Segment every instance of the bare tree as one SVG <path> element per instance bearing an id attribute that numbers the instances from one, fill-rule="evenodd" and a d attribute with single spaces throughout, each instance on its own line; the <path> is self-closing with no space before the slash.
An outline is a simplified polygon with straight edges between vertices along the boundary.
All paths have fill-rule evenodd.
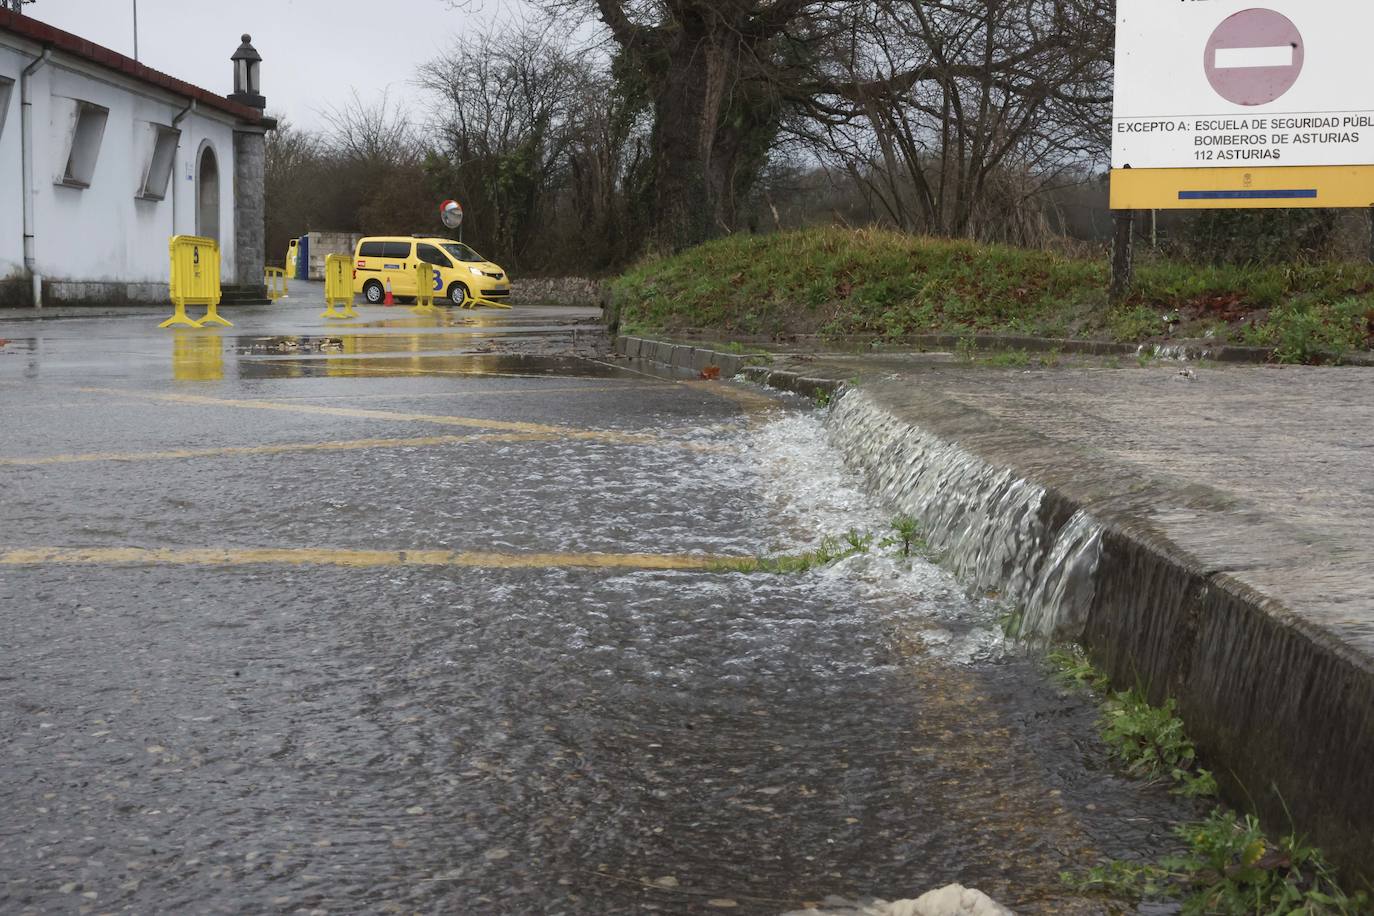
<path id="1" fill-rule="evenodd" d="M 613 215 L 622 186 L 621 156 L 629 134 L 624 102 L 595 54 L 565 45 L 549 22 L 527 24 L 462 38 L 449 51 L 422 69 L 417 81 L 434 98 L 432 134 L 437 144 L 432 164 L 456 194 L 473 205 L 477 230 L 490 238 L 500 251 L 513 253 L 518 262 L 540 261 L 536 248 L 548 245 L 547 229 L 561 203 L 568 202 L 584 231 L 605 239 L 615 232 Z"/>
<path id="2" fill-rule="evenodd" d="M 370 104 L 363 102 L 355 89 L 349 101 L 341 106 L 332 106 L 324 112 L 332 126 L 325 141 L 347 160 L 372 168 L 383 168 L 416 159 L 421 145 L 405 108 L 392 105 L 389 90 L 385 90 L 377 101 Z"/>
<path id="3" fill-rule="evenodd" d="M 544 8 L 556 14 L 593 15 L 605 25 L 616 47 L 618 71 L 624 81 L 641 84 L 653 117 L 650 154 L 649 223 L 658 246 L 675 250 L 734 229 L 740 202 L 765 165 L 786 103 L 782 89 L 804 74 L 803 65 L 824 29 L 828 7 L 844 5 L 838 0 L 543 0 Z"/>
<path id="4" fill-rule="evenodd" d="M 1111 0 L 867 0 L 855 5 L 842 42 L 826 60 L 808 108 L 814 117 L 797 128 L 825 156 L 838 162 L 898 226 L 910 230 L 1027 242 L 1043 230 L 1033 198 L 1070 176 L 1076 179 L 1101 158 L 1107 139 L 1113 20 Z"/>
<path id="5" fill-rule="evenodd" d="M 284 255 L 288 241 L 311 228 L 324 228 L 311 225 L 318 217 L 326 202 L 326 197 L 316 180 L 322 168 L 322 146 L 318 137 L 298 129 L 279 115 L 277 129 L 266 134 L 265 184 L 267 223 L 267 252 L 270 263 Z"/>

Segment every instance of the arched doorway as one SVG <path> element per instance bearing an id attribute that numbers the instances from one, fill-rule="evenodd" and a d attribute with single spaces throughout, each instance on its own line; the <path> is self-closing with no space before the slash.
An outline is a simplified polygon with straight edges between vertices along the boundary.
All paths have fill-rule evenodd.
<path id="1" fill-rule="evenodd" d="M 218 163 L 212 147 L 206 145 L 202 150 L 199 158 L 197 192 L 196 229 L 197 235 L 219 241 L 221 236 L 220 229 L 220 188 Z"/>

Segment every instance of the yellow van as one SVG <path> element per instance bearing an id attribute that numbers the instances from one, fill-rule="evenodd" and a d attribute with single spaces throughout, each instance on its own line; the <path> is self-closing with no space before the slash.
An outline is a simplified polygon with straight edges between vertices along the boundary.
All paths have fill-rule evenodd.
<path id="1" fill-rule="evenodd" d="M 410 237 L 366 237 L 360 240 L 355 250 L 354 293 L 362 293 L 367 303 L 379 304 L 384 301 L 388 285 L 394 296 L 410 298 L 416 295 L 415 266 L 422 263 L 431 266 L 432 288 L 436 299 L 447 298 L 453 305 L 459 305 L 470 295 L 500 301 L 508 300 L 511 282 L 501 267 L 487 260 L 464 243 L 442 238 L 414 236 Z"/>

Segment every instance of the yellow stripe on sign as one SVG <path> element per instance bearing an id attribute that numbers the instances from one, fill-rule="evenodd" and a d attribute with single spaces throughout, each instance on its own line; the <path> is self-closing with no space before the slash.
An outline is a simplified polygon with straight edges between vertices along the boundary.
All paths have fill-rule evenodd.
<path id="1" fill-rule="evenodd" d="M 402 567 L 429 567 L 511 569 L 574 568 L 661 570 L 703 570 L 720 568 L 723 558 L 692 555 L 573 553 L 510 553 L 436 550 L 394 551 L 311 548 L 224 548 L 220 549 L 39 547 L 0 551 L 0 566 L 85 565 L 177 565 L 231 567 L 251 565 L 328 566 L 355 568 Z"/>
<path id="2" fill-rule="evenodd" d="M 298 452 L 361 450 L 374 448 L 427 447 L 460 443 L 551 442 L 562 437 L 543 433 L 493 433 L 405 438 L 378 438 L 312 443 L 289 443 L 259 446 L 230 446 L 142 452 L 77 453 L 25 458 L 0 458 L 0 467 L 37 466 L 100 462 L 123 462 L 268 455 Z"/>
<path id="3" fill-rule="evenodd" d="M 1111 172 L 1110 208 L 1118 210 L 1177 209 L 1347 208 L 1366 208 L 1374 205 L 1374 166 L 1284 167 L 1283 166 L 1243 168 L 1118 169 Z"/>

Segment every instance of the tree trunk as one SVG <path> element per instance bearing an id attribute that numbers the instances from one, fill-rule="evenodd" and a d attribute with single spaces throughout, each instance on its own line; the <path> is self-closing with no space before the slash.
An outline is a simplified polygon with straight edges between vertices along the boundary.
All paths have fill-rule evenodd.
<path id="1" fill-rule="evenodd" d="M 775 119 L 771 97 L 754 98 L 760 86 L 741 70 L 741 62 L 751 55 L 737 25 L 706 11 L 688 20 L 662 51 L 654 95 L 654 226 L 657 245 L 675 252 L 735 229 L 739 195 L 752 184 L 773 134 Z"/>

